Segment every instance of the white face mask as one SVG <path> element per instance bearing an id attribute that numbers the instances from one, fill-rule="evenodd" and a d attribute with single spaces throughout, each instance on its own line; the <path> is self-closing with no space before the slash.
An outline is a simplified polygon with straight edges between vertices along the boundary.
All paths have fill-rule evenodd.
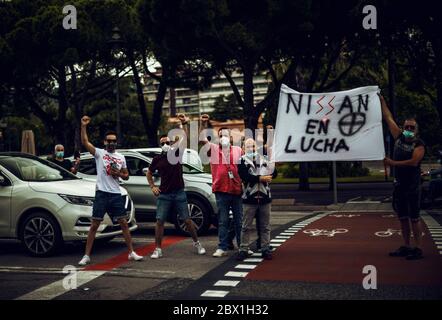
<path id="1" fill-rule="evenodd" d="M 166 153 L 171 149 L 170 145 L 165 144 L 165 146 L 164 144 L 161 148 L 164 153 Z"/>
<path id="2" fill-rule="evenodd" d="M 230 145 L 230 139 L 228 137 L 224 136 L 222 138 L 221 136 L 220 142 L 223 147 L 226 147 Z"/>

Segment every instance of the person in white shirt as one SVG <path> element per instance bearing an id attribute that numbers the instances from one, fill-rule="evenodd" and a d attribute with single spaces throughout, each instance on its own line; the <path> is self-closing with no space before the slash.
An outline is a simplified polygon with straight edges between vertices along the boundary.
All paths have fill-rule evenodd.
<path id="1" fill-rule="evenodd" d="M 86 129 L 91 120 L 88 116 L 84 116 L 81 120 L 81 139 L 84 146 L 95 158 L 97 173 L 96 192 L 93 207 L 92 223 L 88 235 L 86 246 L 85 254 L 79 263 L 79 265 L 83 266 L 91 262 L 90 256 L 96 233 L 106 212 L 114 220 L 120 224 L 129 251 L 128 260 L 142 261 L 143 257 L 136 254 L 133 248 L 131 236 L 127 221 L 127 215 L 124 202 L 120 191 L 119 178 L 125 180 L 129 180 L 129 174 L 127 169 L 125 157 L 115 151 L 117 143 L 117 137 L 115 132 L 110 131 L 106 133 L 104 143 L 105 149 L 96 148 L 89 142 Z"/>

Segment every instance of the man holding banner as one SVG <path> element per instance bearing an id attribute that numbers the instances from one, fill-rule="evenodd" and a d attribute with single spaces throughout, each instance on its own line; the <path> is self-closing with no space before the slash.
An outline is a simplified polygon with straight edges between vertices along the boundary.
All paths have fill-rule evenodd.
<path id="1" fill-rule="evenodd" d="M 406 119 L 403 125 L 404 130 L 401 130 L 396 123 L 382 96 L 380 95 L 383 117 L 387 124 L 391 134 L 395 140 L 393 159 L 385 158 L 385 163 L 394 168 L 395 183 L 393 200 L 396 205 L 394 206 L 400 220 L 404 245 L 395 251 L 390 253 L 390 256 L 399 257 L 406 257 L 407 260 L 414 260 L 423 258 L 423 253 L 421 247 L 421 242 L 422 232 L 420 224 L 420 193 L 421 187 L 420 168 L 420 164 L 424 156 L 425 150 L 424 142 L 417 137 L 418 130 L 418 126 L 414 118 Z M 410 221 L 416 247 L 410 248 L 410 239 L 411 235 L 410 226 Z"/>
<path id="2" fill-rule="evenodd" d="M 271 156 L 275 162 L 332 161 L 357 161 L 384 160 L 386 164 L 395 167 L 395 201 L 398 215 L 401 223 L 404 245 L 389 255 L 394 256 L 402 256 L 410 260 L 422 258 L 420 219 L 419 215 L 420 164 L 424 155 L 424 144 L 417 136 L 417 122 L 413 119 L 407 119 L 404 123 L 404 132 L 397 126 L 382 97 L 379 99 L 379 88 L 375 86 L 362 87 L 346 91 L 327 93 L 300 93 L 282 84 L 280 95 L 276 125 L 274 152 Z M 382 123 L 382 116 L 387 123 L 391 133 L 395 140 L 395 150 L 393 160 L 385 157 Z M 410 243 L 410 220 L 417 247 L 411 249 Z"/>

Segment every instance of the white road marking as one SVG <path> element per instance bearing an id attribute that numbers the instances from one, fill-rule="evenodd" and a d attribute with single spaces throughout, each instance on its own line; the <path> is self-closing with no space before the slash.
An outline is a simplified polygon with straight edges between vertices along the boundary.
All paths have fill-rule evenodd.
<path id="1" fill-rule="evenodd" d="M 281 246 L 281 243 L 271 243 L 272 247 L 277 247 Z"/>
<path id="2" fill-rule="evenodd" d="M 287 239 L 292 238 L 290 236 L 286 236 L 282 235 L 284 236 L 279 235 L 279 236 L 274 237 L 277 239 Z"/>
<path id="3" fill-rule="evenodd" d="M 0 266 L 0 272 L 7 273 L 31 273 L 52 274 L 63 274 L 63 272 L 61 268 L 47 268 L 31 267 L 11 266 Z"/>
<path id="4" fill-rule="evenodd" d="M 60 280 L 53 282 L 46 286 L 37 289 L 31 292 L 16 298 L 16 300 L 50 300 L 55 298 L 69 291 L 64 288 L 63 283 L 64 278 Z M 107 271 L 79 271 L 77 274 L 77 286 L 79 287 L 103 275 Z"/>
<path id="5" fill-rule="evenodd" d="M 283 232 L 279 234 L 282 235 L 292 236 L 297 233 L 295 232 Z"/>
<path id="6" fill-rule="evenodd" d="M 215 286 L 226 286 L 233 287 L 237 286 L 240 282 L 241 281 L 227 280 L 221 280 L 217 281 L 214 285 Z"/>
<path id="7" fill-rule="evenodd" d="M 221 298 L 226 296 L 229 292 L 229 291 L 211 290 L 207 290 L 202 294 L 200 295 L 203 297 L 216 297 Z"/>
<path id="8" fill-rule="evenodd" d="M 376 204 L 381 203 L 381 201 L 347 201 L 348 204 Z"/>
<path id="9" fill-rule="evenodd" d="M 242 272 L 230 271 L 225 274 L 226 277 L 239 277 L 243 278 L 247 276 L 248 272 Z"/>
<path id="10" fill-rule="evenodd" d="M 250 256 L 255 257 L 260 257 L 263 255 L 260 253 L 254 253 Z"/>
<path id="11" fill-rule="evenodd" d="M 258 263 L 263 261 L 263 258 L 248 258 L 244 260 L 243 261 L 243 262 L 247 262 Z"/>
<path id="12" fill-rule="evenodd" d="M 241 264 L 237 264 L 239 265 L 235 266 L 235 269 L 246 269 L 250 270 L 255 269 L 257 265 Z"/>
<path id="13" fill-rule="evenodd" d="M 273 239 L 269 242 L 272 243 L 283 243 L 287 241 L 288 240 L 282 239 Z"/>

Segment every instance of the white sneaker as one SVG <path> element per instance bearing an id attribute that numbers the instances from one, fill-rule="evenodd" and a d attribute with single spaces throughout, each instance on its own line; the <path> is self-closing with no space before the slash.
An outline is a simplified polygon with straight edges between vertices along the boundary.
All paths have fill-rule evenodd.
<path id="1" fill-rule="evenodd" d="M 193 243 L 194 247 L 198 249 L 197 250 L 198 255 L 204 255 L 206 252 L 205 248 L 203 247 L 199 241 Z"/>
<path id="2" fill-rule="evenodd" d="M 254 253 L 255 252 L 249 249 L 248 250 L 248 255 L 253 255 Z"/>
<path id="3" fill-rule="evenodd" d="M 213 255 L 213 257 L 220 257 L 227 256 L 227 252 L 221 249 L 217 249 Z"/>
<path id="4" fill-rule="evenodd" d="M 162 257 L 162 249 L 160 248 L 156 248 L 151 256 L 152 259 L 157 259 Z"/>
<path id="5" fill-rule="evenodd" d="M 132 251 L 128 256 L 128 260 L 140 261 L 143 260 L 143 257 L 139 255 L 134 251 Z"/>
<path id="6" fill-rule="evenodd" d="M 84 266 L 90 263 L 91 261 L 90 257 L 88 255 L 84 255 L 82 259 L 79 261 L 78 265 L 83 266 Z"/>

